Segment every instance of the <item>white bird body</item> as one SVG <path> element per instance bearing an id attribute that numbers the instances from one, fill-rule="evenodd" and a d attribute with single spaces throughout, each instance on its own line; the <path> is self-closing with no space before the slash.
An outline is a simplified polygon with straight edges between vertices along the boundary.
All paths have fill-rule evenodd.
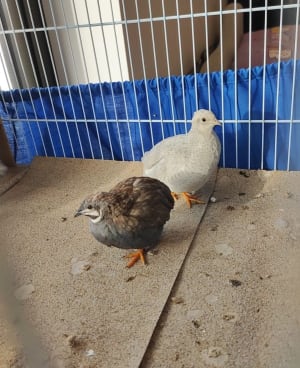
<path id="1" fill-rule="evenodd" d="M 185 192 L 193 193 L 201 188 L 207 181 L 217 166 L 220 158 L 221 146 L 219 139 L 213 129 L 214 125 L 221 125 L 215 117 L 213 113 L 207 110 L 200 110 L 195 112 L 192 121 L 192 127 L 188 133 L 167 138 L 154 146 L 150 151 L 146 152 L 142 158 L 144 169 L 144 175 L 152 177 L 160 180 L 170 187 L 171 191 L 176 193 Z"/>

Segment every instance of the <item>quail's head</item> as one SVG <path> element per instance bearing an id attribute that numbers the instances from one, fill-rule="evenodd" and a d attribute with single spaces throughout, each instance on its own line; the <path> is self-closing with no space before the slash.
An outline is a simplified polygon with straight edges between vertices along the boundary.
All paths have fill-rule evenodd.
<path id="1" fill-rule="evenodd" d="M 204 132 L 212 130 L 215 126 L 221 126 L 221 124 L 217 119 L 213 112 L 208 110 L 202 109 L 199 110 L 194 112 L 194 114 L 192 120 L 192 129 L 194 130 L 196 129 Z"/>
<path id="2" fill-rule="evenodd" d="M 82 203 L 81 205 L 75 214 L 74 218 L 75 217 L 82 215 L 89 217 L 92 222 L 96 223 L 100 222 L 103 216 L 103 212 L 101 209 L 101 203 L 97 202 L 96 197 L 95 195 L 89 195 Z"/>

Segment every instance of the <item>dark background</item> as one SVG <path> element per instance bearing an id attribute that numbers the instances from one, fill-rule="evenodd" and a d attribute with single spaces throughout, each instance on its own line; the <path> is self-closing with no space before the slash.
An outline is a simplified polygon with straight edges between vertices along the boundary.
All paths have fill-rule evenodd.
<path id="1" fill-rule="evenodd" d="M 265 11 L 252 12 L 252 31 L 263 29 L 265 28 Z M 280 23 L 280 10 L 273 10 L 267 12 L 267 28 L 278 26 Z M 296 13 L 295 9 L 284 9 L 283 12 L 283 20 L 282 24 L 285 25 L 291 24 L 291 25 L 296 23 Z M 266 0 L 252 0 L 252 8 L 261 7 L 266 5 Z M 244 32 L 249 32 L 249 14 L 245 13 L 244 20 Z M 268 6 L 272 6 L 281 5 L 281 0 L 268 0 L 267 2 Z M 236 0 L 245 8 L 249 8 L 249 0 Z M 297 0 L 284 0 L 282 4 L 297 4 Z M 235 1 L 229 1 L 232 3 Z"/>

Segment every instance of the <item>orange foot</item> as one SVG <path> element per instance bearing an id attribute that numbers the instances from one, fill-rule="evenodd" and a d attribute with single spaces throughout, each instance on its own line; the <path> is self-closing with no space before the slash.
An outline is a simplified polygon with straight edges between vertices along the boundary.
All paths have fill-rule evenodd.
<path id="1" fill-rule="evenodd" d="M 135 252 L 133 252 L 125 256 L 125 258 L 129 258 L 130 260 L 127 265 L 127 266 L 125 267 L 130 268 L 140 259 L 141 261 L 144 265 L 146 264 L 144 256 L 144 252 L 143 249 L 140 249 Z"/>
<path id="2" fill-rule="evenodd" d="M 182 192 L 182 195 L 187 203 L 190 209 L 192 207 L 192 203 L 204 204 L 206 203 L 198 198 L 199 197 L 194 196 L 191 194 L 187 192 Z"/>

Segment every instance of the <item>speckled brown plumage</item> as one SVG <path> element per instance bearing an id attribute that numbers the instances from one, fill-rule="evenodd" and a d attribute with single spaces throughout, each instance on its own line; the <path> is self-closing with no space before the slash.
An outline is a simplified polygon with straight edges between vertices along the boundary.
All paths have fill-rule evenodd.
<path id="1" fill-rule="evenodd" d="M 158 244 L 164 225 L 170 218 L 170 212 L 174 206 L 174 200 L 168 187 L 159 180 L 148 177 L 131 177 L 120 182 L 112 189 L 108 192 L 97 193 L 89 196 L 82 203 L 75 216 L 84 215 L 90 217 L 90 228 L 91 232 L 97 240 L 107 245 L 125 249 L 137 249 L 148 250 L 154 247 Z"/>

